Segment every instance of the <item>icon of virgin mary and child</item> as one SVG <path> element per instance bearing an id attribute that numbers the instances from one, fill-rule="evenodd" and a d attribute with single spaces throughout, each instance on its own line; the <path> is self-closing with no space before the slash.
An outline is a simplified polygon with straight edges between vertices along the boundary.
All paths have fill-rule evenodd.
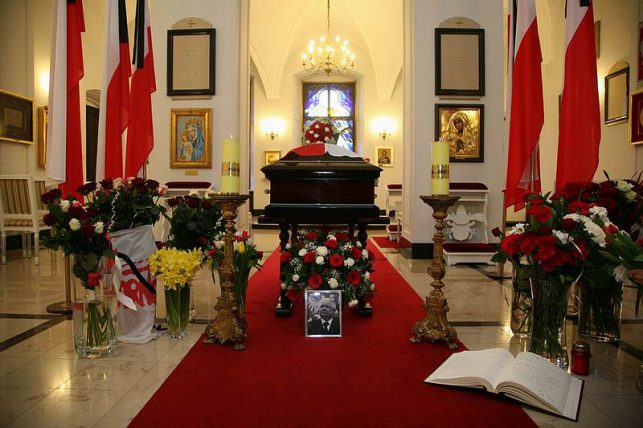
<path id="1" fill-rule="evenodd" d="M 197 161 L 202 160 L 203 154 L 204 154 L 205 142 L 202 123 L 196 119 L 192 119 L 185 122 L 184 131 L 181 134 L 181 141 L 177 144 L 178 157 L 180 161 Z"/>
<path id="2" fill-rule="evenodd" d="M 475 153 L 477 142 L 475 130 L 473 129 L 468 117 L 464 112 L 458 111 L 451 116 L 448 123 L 448 128 L 444 136 L 446 140 L 450 142 L 450 154 L 470 154 Z"/>

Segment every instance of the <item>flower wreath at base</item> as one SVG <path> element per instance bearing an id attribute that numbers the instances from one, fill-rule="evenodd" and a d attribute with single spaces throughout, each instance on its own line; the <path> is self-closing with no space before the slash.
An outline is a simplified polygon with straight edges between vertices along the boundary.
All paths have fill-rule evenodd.
<path id="1" fill-rule="evenodd" d="M 280 286 L 286 291 L 288 297 L 292 302 L 296 299 L 298 292 L 304 289 L 325 290 L 341 290 L 343 303 L 351 307 L 369 302 L 374 296 L 375 284 L 370 280 L 370 275 L 373 270 L 374 255 L 369 250 L 362 248 L 362 244 L 346 232 L 334 232 L 310 231 L 304 235 L 300 235 L 296 241 L 288 243 L 281 254 L 282 266 L 281 270 L 284 280 Z"/>

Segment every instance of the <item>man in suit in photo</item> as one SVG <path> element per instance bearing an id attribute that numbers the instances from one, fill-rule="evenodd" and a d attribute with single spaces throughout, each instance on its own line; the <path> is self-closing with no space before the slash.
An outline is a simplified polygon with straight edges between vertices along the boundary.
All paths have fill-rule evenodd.
<path id="1" fill-rule="evenodd" d="M 320 335 L 335 336 L 340 335 L 340 319 L 339 319 L 337 303 L 332 297 L 322 297 L 320 301 L 320 305 L 318 313 L 319 317 L 315 316 L 307 322 L 307 335 Z"/>

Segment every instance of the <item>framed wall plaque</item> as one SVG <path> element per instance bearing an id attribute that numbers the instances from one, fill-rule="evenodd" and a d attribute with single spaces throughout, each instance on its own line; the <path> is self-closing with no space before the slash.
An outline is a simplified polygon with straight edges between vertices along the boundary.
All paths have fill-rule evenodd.
<path id="1" fill-rule="evenodd" d="M 28 144 L 33 143 L 34 136 L 33 111 L 33 100 L 25 97 L 8 92 L 0 90 L 0 139 L 13 142 Z"/>
<path id="2" fill-rule="evenodd" d="M 376 157 L 378 166 L 383 167 L 393 167 L 393 146 L 375 146 L 376 153 Z"/>
<path id="3" fill-rule="evenodd" d="M 484 162 L 484 130 L 483 126 L 484 120 L 484 105 L 476 105 L 437 104 L 435 110 L 435 120 L 436 140 L 448 141 L 450 146 L 450 162 Z"/>
<path id="4" fill-rule="evenodd" d="M 630 98 L 630 108 L 628 132 L 629 142 L 634 145 L 643 143 L 643 89 L 632 94 Z"/>
<path id="5" fill-rule="evenodd" d="M 604 122 L 607 124 L 613 124 L 627 121 L 628 115 L 629 89 L 629 66 L 607 75 L 605 78 L 605 91 Z"/>
<path id="6" fill-rule="evenodd" d="M 211 137 L 212 109 L 171 109 L 170 157 L 170 168 L 211 168 Z"/>
<path id="7" fill-rule="evenodd" d="M 38 165 L 42 167 L 46 167 L 46 147 L 47 149 L 46 141 L 47 133 L 48 111 L 48 106 L 43 106 L 38 108 Z"/>
<path id="8" fill-rule="evenodd" d="M 215 95 L 215 89 L 216 30 L 212 28 L 204 29 L 190 29 L 168 30 L 167 47 L 167 95 L 173 96 L 194 95 Z"/>
<path id="9" fill-rule="evenodd" d="M 269 151 L 264 151 L 264 166 L 269 165 L 277 161 L 281 158 L 281 151 L 271 150 Z"/>
<path id="10" fill-rule="evenodd" d="M 485 95 L 484 29 L 447 28 L 435 28 L 435 94 L 451 96 L 481 96 Z"/>

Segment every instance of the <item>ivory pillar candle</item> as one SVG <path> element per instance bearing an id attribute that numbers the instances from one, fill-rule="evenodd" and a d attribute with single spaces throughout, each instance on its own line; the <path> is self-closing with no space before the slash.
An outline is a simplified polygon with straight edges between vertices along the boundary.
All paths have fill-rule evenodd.
<path id="1" fill-rule="evenodd" d="M 449 143 L 446 141 L 434 141 L 432 144 L 432 161 L 431 180 L 432 194 L 433 196 L 444 195 L 449 195 Z"/>
<path id="2" fill-rule="evenodd" d="M 239 194 L 240 186 L 239 182 L 240 168 L 239 164 L 240 158 L 240 145 L 238 140 L 231 136 L 224 140 L 222 147 L 221 181 L 220 189 L 221 193 L 235 194 Z"/>

